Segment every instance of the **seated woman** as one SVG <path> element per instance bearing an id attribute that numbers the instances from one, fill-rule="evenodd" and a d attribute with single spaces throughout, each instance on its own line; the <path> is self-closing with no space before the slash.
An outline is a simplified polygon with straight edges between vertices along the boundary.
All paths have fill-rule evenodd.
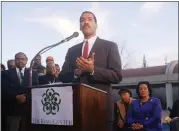
<path id="1" fill-rule="evenodd" d="M 139 98 L 138 100 L 134 100 L 131 105 L 131 110 L 128 111 L 127 117 L 127 121 L 130 127 L 129 131 L 162 131 L 161 116 L 162 118 L 162 109 L 160 101 L 158 98 L 152 97 L 152 90 L 149 83 L 144 81 L 139 83 L 137 87 L 136 92 Z"/>
<path id="2" fill-rule="evenodd" d="M 126 122 L 126 116 L 127 112 L 130 108 L 130 106 L 133 100 L 132 95 L 132 93 L 129 89 L 125 88 L 121 88 L 119 92 L 117 93 L 120 95 L 121 101 L 120 99 L 117 103 L 117 117 L 118 115 L 117 121 L 117 125 L 119 129 L 119 131 L 125 131 L 127 130 L 127 126 L 128 124 Z"/>

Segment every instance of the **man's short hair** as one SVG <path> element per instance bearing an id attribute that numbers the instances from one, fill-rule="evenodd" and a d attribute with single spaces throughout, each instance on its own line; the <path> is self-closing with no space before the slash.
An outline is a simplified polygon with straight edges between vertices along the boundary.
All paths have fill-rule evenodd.
<path id="1" fill-rule="evenodd" d="M 95 15 L 94 15 L 95 14 L 90 11 L 85 11 L 81 14 L 80 19 L 80 23 L 81 21 L 81 16 L 86 13 L 89 13 L 93 15 L 95 21 L 95 23 L 97 23 L 97 19 Z"/>
<path id="2" fill-rule="evenodd" d="M 24 55 L 26 59 L 28 59 L 25 53 L 21 52 L 19 52 L 15 54 L 15 58 L 18 56 L 16 55 L 23 54 Z"/>
<path id="3" fill-rule="evenodd" d="M 12 61 L 16 61 L 13 59 L 11 59 L 7 61 L 7 64 Z"/>

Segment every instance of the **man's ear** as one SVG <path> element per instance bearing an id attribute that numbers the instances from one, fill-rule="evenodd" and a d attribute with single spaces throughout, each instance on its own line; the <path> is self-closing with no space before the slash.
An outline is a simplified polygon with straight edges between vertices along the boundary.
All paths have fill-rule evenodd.
<path id="1" fill-rule="evenodd" d="M 80 31 L 82 31 L 82 27 L 80 23 Z"/>

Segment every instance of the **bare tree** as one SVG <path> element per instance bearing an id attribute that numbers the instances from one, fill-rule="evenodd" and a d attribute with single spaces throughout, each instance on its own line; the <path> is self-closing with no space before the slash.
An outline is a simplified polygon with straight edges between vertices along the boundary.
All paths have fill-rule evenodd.
<path id="1" fill-rule="evenodd" d="M 126 40 L 124 40 L 120 43 L 122 43 L 120 47 L 119 46 L 119 51 L 121 58 L 122 64 L 122 66 L 123 64 L 122 69 L 127 69 L 129 67 L 130 63 L 132 56 L 131 58 L 132 54 L 132 53 L 128 51 L 126 46 L 127 44 Z"/>
<path id="2" fill-rule="evenodd" d="M 164 60 L 165 61 L 165 65 L 167 65 L 168 64 L 167 59 L 167 55 Z"/>
<path id="3" fill-rule="evenodd" d="M 143 58 L 143 68 L 147 67 L 147 63 L 146 58 L 144 53 Z"/>

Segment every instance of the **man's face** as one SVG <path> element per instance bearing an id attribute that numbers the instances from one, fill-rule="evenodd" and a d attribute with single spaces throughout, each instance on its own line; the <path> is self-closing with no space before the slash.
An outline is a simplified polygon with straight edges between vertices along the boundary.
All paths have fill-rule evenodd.
<path id="1" fill-rule="evenodd" d="M 11 69 L 16 67 L 15 64 L 15 60 L 11 60 L 9 61 L 8 62 L 8 69 Z"/>
<path id="2" fill-rule="evenodd" d="M 35 64 L 37 65 L 41 65 L 41 58 L 42 57 L 38 56 L 35 58 Z"/>
<path id="3" fill-rule="evenodd" d="M 83 33 L 85 36 L 90 36 L 95 34 L 96 32 L 97 25 L 94 18 L 93 14 L 89 13 L 84 13 L 80 18 L 80 29 Z"/>
<path id="4" fill-rule="evenodd" d="M 16 67 L 20 68 L 24 68 L 25 67 L 27 63 L 27 59 L 25 55 L 20 53 L 21 54 L 17 54 L 15 60 Z"/>
<path id="5" fill-rule="evenodd" d="M 47 67 L 47 74 L 56 75 L 56 68 L 54 64 L 49 64 Z"/>
<path id="6" fill-rule="evenodd" d="M 50 66 L 54 65 L 54 61 L 52 60 L 48 60 L 47 59 L 46 64 Z"/>
<path id="7" fill-rule="evenodd" d="M 60 67 L 57 65 L 55 65 L 56 69 L 59 74 L 60 71 Z"/>
<path id="8" fill-rule="evenodd" d="M 127 92 L 122 92 L 120 95 L 121 98 L 123 102 L 124 102 L 128 103 L 130 98 L 130 94 Z"/>

